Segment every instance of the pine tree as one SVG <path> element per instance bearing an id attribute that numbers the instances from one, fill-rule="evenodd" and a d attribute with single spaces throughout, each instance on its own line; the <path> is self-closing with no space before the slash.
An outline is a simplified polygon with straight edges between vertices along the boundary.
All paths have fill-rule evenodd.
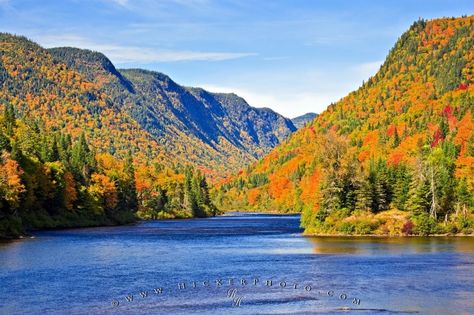
<path id="1" fill-rule="evenodd" d="M 392 195 L 392 188 L 390 184 L 389 179 L 387 167 L 385 161 L 380 160 L 373 166 L 374 188 L 374 192 L 375 200 L 374 211 L 377 212 L 383 211 L 388 209 L 391 201 Z"/>
<path id="2" fill-rule="evenodd" d="M 135 180 L 135 171 L 134 167 L 133 162 L 132 152 L 129 150 L 125 159 L 124 170 L 126 176 L 122 181 L 121 185 L 122 191 L 123 207 L 126 210 L 136 210 L 138 203 L 136 187 Z"/>
<path id="3" fill-rule="evenodd" d="M 90 158 L 90 150 L 86 141 L 85 134 L 81 133 L 80 137 L 74 144 L 72 148 L 71 157 L 71 164 L 75 171 L 78 176 L 82 177 L 83 182 L 88 178 L 90 170 L 88 163 L 91 159 Z"/>
<path id="4" fill-rule="evenodd" d="M 53 162 L 54 161 L 59 161 L 60 159 L 59 150 L 56 136 L 52 136 L 52 141 L 50 153 L 49 160 Z"/>
<path id="5" fill-rule="evenodd" d="M 395 170 L 395 175 L 393 187 L 393 196 L 392 201 L 395 207 L 400 210 L 406 210 L 406 206 L 408 198 L 410 188 L 411 178 L 406 166 L 404 165 L 398 165 Z"/>
<path id="6" fill-rule="evenodd" d="M 0 154 L 3 150 L 10 151 L 11 149 L 10 142 L 8 138 L 0 131 Z"/>
<path id="7" fill-rule="evenodd" d="M 447 122 L 445 117 L 443 117 L 440 122 L 439 127 L 440 133 L 441 131 L 442 138 L 445 139 L 449 132 L 449 126 Z"/>
<path id="8" fill-rule="evenodd" d="M 370 184 L 365 176 L 361 176 L 358 180 L 358 187 L 356 191 L 356 201 L 355 210 L 360 210 L 364 211 L 368 210 L 372 210 L 373 198 L 372 194 L 372 190 L 370 186 Z"/>
<path id="9" fill-rule="evenodd" d="M 4 113 L 3 124 L 7 135 L 11 137 L 12 136 L 14 132 L 14 128 L 16 127 L 16 117 L 13 105 L 9 103 L 7 103 L 4 109 Z"/>
<path id="10" fill-rule="evenodd" d="M 466 215 L 467 211 L 467 209 L 474 206 L 474 198 L 469 192 L 466 181 L 465 179 L 461 179 L 458 183 L 456 189 L 456 211 L 459 216 L 459 211 L 462 211 L 462 215 Z"/>
<path id="11" fill-rule="evenodd" d="M 399 146 L 400 144 L 400 138 L 398 134 L 397 128 L 395 128 L 394 134 L 394 138 L 392 146 L 392 148 L 395 148 Z"/>
<path id="12" fill-rule="evenodd" d="M 184 208 L 194 216 L 198 213 L 199 209 L 196 201 L 196 197 L 193 182 L 193 171 L 191 167 L 190 166 L 186 166 L 184 171 L 185 175 L 184 189 L 185 193 L 184 200 Z"/>
<path id="13" fill-rule="evenodd" d="M 430 209 L 430 202 L 431 198 L 430 194 L 430 187 L 429 183 L 421 172 L 417 174 L 413 174 L 408 194 L 407 207 L 406 205 L 407 210 L 411 211 L 415 213 L 428 213 Z"/>

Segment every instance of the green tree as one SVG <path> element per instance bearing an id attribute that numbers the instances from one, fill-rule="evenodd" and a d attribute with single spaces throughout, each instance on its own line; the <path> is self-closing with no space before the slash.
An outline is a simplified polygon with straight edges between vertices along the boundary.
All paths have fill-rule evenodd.
<path id="1" fill-rule="evenodd" d="M 134 167 L 133 162 L 132 152 L 129 150 L 125 159 L 124 169 L 125 177 L 119 180 L 119 191 L 120 205 L 122 209 L 129 211 L 136 211 L 138 205 L 138 201 L 135 180 L 135 171 Z"/>
<path id="2" fill-rule="evenodd" d="M 11 137 L 12 136 L 14 132 L 14 128 L 16 127 L 16 117 L 13 105 L 11 103 L 7 103 L 5 106 L 4 110 L 3 123 L 5 130 L 6 134 Z"/>

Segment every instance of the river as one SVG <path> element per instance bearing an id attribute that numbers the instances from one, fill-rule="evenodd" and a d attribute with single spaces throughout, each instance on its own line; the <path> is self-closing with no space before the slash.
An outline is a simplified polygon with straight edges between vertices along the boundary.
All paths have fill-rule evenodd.
<path id="1" fill-rule="evenodd" d="M 299 225 L 299 216 L 278 216 L 259 214 L 233 213 L 229 215 L 206 219 L 149 221 L 127 226 L 91 228 L 34 232 L 34 237 L 0 244 L 0 314 L 353 314 L 474 314 L 474 239 L 469 237 L 395 238 L 303 237 Z"/>

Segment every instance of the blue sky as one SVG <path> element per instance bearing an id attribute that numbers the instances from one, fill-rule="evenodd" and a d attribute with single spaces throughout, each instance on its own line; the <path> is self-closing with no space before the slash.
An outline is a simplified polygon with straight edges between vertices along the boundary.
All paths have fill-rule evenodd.
<path id="1" fill-rule="evenodd" d="M 234 92 L 242 96 L 252 105 L 258 107 L 269 107 L 286 116 L 292 117 L 308 112 L 322 112 L 330 102 L 336 101 L 357 87 L 376 71 L 399 36 L 419 17 L 430 19 L 435 17 L 469 15 L 474 13 L 474 1 L 444 0 L 343 1 L 255 0 L 234 0 L 217 1 L 209 0 L 0 0 L 0 31 L 24 35 L 46 47 L 73 46 L 104 52 L 119 68 L 139 67 L 167 73 L 178 83 L 189 86 L 200 86 L 216 92 Z"/>

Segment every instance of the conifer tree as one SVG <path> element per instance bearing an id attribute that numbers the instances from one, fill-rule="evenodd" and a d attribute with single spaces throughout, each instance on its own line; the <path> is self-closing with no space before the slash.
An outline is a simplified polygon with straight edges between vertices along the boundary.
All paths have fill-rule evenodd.
<path id="1" fill-rule="evenodd" d="M 135 180 L 135 170 L 133 165 L 133 161 L 132 152 L 129 150 L 125 159 L 124 169 L 125 177 L 124 179 L 121 179 L 121 192 L 122 196 L 121 197 L 123 205 L 122 205 L 125 210 L 136 210 L 138 203 L 136 187 Z"/>
<path id="2" fill-rule="evenodd" d="M 9 151 L 11 150 L 9 139 L 0 131 L 0 152 L 4 150 Z"/>
<path id="3" fill-rule="evenodd" d="M 6 134 L 11 137 L 12 136 L 14 131 L 13 131 L 16 126 L 16 117 L 13 105 L 11 103 L 7 103 L 5 106 L 4 111 L 3 126 L 4 124 Z"/>

